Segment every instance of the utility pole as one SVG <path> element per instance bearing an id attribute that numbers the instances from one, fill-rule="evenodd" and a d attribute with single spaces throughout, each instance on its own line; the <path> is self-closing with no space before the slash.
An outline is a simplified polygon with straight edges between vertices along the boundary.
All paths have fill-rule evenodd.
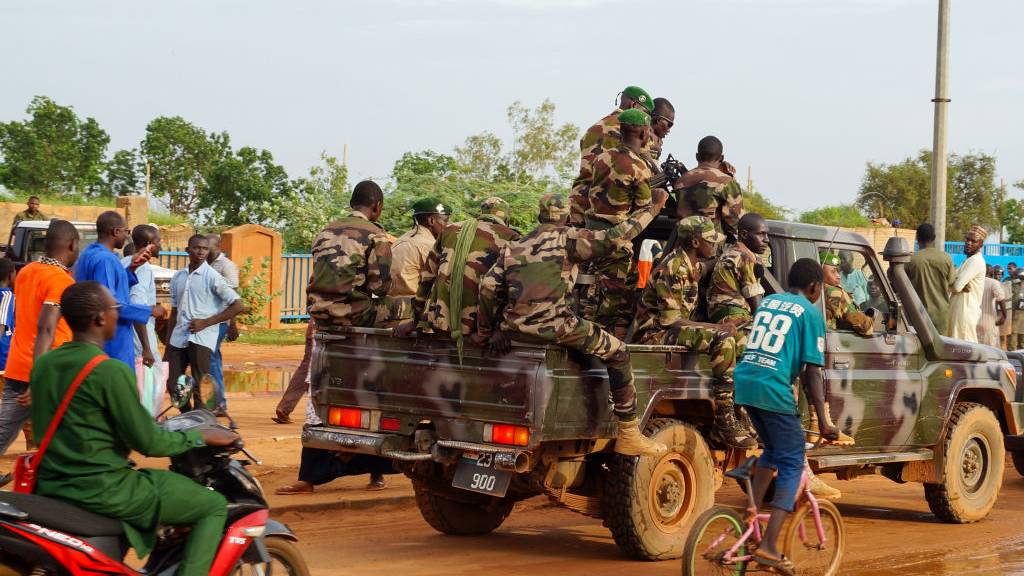
<path id="1" fill-rule="evenodd" d="M 935 229 L 937 246 L 944 247 L 946 226 L 947 164 L 947 139 L 946 124 L 950 99 L 948 97 L 948 28 L 950 0 L 938 0 L 939 7 L 936 64 L 936 80 L 934 104 L 933 156 L 932 161 L 930 219 Z"/>
<path id="2" fill-rule="evenodd" d="M 145 193 L 148 198 L 151 194 L 150 183 L 151 185 L 151 165 L 148 159 L 146 162 L 145 188 Z"/>
<path id="3" fill-rule="evenodd" d="M 342 165 L 347 167 L 348 151 L 348 146 L 346 142 L 344 145 L 343 143 L 343 154 Z"/>
<path id="4" fill-rule="evenodd" d="M 748 165 L 747 176 L 747 185 L 746 190 L 747 194 L 752 194 L 753 189 L 752 180 L 752 169 L 751 165 Z"/>

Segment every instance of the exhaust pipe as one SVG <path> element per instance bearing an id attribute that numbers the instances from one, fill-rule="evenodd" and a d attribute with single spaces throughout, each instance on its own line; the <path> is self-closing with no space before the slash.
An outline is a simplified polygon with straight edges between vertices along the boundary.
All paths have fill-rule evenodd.
<path id="1" fill-rule="evenodd" d="M 496 469 L 511 472 L 520 473 L 524 473 L 530 470 L 530 453 L 525 451 L 503 452 L 494 453 L 494 465 Z"/>

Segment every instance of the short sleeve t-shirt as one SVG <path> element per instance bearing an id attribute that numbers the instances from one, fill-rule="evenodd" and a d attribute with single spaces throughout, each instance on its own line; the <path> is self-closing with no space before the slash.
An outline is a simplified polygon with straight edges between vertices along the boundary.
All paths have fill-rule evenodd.
<path id="1" fill-rule="evenodd" d="M 784 414 L 800 414 L 792 389 L 792 383 L 798 376 L 803 363 L 824 366 L 825 321 L 821 313 L 803 294 L 786 293 L 768 296 L 761 303 L 754 316 L 745 350 L 735 369 L 735 403 Z"/>
<path id="2" fill-rule="evenodd" d="M 9 288 L 0 288 L 0 324 L 3 324 L 0 328 L 0 371 L 6 364 L 10 343 L 15 325 L 15 303 L 13 291 Z"/>
<path id="3" fill-rule="evenodd" d="M 16 300 L 15 313 L 15 323 L 17 327 L 11 340 L 6 367 L 5 378 L 28 382 L 34 359 L 33 355 L 39 320 L 44 303 L 59 305 L 61 297 L 65 289 L 74 283 L 74 279 L 68 271 L 58 266 L 34 262 L 24 267 L 16 276 L 14 291 Z M 71 339 L 72 333 L 64 319 L 59 318 L 51 348 L 55 348 Z"/>

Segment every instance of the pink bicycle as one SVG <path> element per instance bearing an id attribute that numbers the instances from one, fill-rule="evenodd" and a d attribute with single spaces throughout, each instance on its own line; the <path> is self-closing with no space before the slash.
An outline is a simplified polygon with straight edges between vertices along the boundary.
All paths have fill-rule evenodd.
<path id="1" fill-rule="evenodd" d="M 707 574 L 724 575 L 744 575 L 747 571 L 768 570 L 753 561 L 753 551 L 761 541 L 764 526 L 771 515 L 758 511 L 754 498 L 751 480 L 757 457 L 752 456 L 741 465 L 724 474 L 738 481 L 748 496 L 749 510 L 746 521 L 734 509 L 716 506 L 703 513 L 695 522 L 688 536 L 683 555 L 683 576 L 694 576 Z M 781 551 L 794 565 L 799 576 L 832 576 L 838 573 L 845 545 L 845 527 L 839 511 L 831 502 L 817 500 L 810 491 L 808 471 L 805 467 L 798 494 L 796 510 L 789 516 L 781 534 Z"/>

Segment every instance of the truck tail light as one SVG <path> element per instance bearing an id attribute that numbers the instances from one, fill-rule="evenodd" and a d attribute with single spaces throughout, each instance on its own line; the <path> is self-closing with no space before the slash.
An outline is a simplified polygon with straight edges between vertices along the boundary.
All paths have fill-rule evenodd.
<path id="1" fill-rule="evenodd" d="M 490 443 L 520 446 L 528 446 L 529 442 L 529 429 L 526 427 L 503 424 L 485 424 L 483 431 L 483 440 Z"/>
<path id="2" fill-rule="evenodd" d="M 351 428 L 359 428 L 368 429 L 370 426 L 370 412 L 367 410 L 362 410 L 358 408 L 352 408 L 336 406 L 329 406 L 328 421 L 329 425 Z"/>
<path id="3" fill-rule="evenodd" d="M 400 431 L 401 427 L 401 423 L 400 419 L 392 417 L 382 417 L 380 420 L 380 429 L 386 431 Z"/>

